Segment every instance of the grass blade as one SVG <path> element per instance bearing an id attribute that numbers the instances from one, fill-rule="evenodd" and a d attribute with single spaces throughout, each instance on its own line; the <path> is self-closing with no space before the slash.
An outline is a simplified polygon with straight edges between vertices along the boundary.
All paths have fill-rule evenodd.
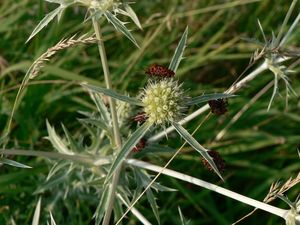
<path id="1" fill-rule="evenodd" d="M 223 179 L 218 169 L 210 155 L 207 153 L 207 149 L 206 149 L 201 145 L 200 145 L 197 141 L 192 135 L 188 133 L 188 131 L 183 128 L 180 124 L 173 122 L 172 124 L 177 131 L 183 139 L 184 139 L 198 152 L 205 158 L 220 178 L 223 180 Z"/>
<path id="2" fill-rule="evenodd" d="M 182 36 L 180 41 L 176 49 L 170 64 L 169 67 L 169 69 L 175 72 L 176 72 L 177 68 L 178 68 L 179 64 L 183 57 L 183 53 L 186 46 L 188 31 L 188 27 L 186 27 L 185 31 Z"/>

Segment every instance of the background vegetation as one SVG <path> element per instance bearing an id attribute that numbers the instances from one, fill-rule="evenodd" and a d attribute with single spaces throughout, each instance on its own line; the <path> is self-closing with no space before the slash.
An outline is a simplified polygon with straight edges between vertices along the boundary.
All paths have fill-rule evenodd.
<path id="1" fill-rule="evenodd" d="M 243 38 L 263 39 L 256 20 L 259 19 L 268 37 L 277 32 L 290 5 L 290 1 L 282 0 L 263 0 L 259 1 L 241 0 L 232 1 L 210 0 L 200 1 L 164 0 L 142 1 L 137 1 L 133 6 L 143 26 L 143 31 L 136 30 L 132 32 L 142 49 L 135 48 L 132 43 L 110 26 L 103 26 L 113 82 L 116 89 L 136 93 L 146 83 L 145 68 L 154 63 L 167 65 L 186 26 L 189 26 L 188 46 L 177 75 L 194 97 L 203 93 L 223 92 L 235 81 L 240 73 L 246 68 L 253 53 L 259 46 Z M 252 102 L 253 98 L 273 79 L 273 73 L 266 71 L 259 76 L 229 101 L 229 112 L 223 117 L 212 116 L 201 128 L 195 137 L 201 143 L 211 149 L 218 150 L 226 162 L 225 183 L 221 183 L 215 173 L 210 173 L 204 168 L 198 155 L 188 147 L 171 163 L 171 168 L 220 185 L 250 197 L 260 200 L 264 199 L 272 182 L 279 179 L 284 181 L 298 173 L 300 167 L 297 147 L 300 143 L 300 100 L 294 97 L 290 100 L 288 109 L 285 108 L 284 91 L 281 97 L 276 98 L 269 112 L 267 108 L 272 92 L 272 88 L 266 90 L 260 98 Z M 46 119 L 61 133 L 61 123 L 67 126 L 71 133 L 79 136 L 81 131 L 77 120 L 79 111 L 96 110 L 94 105 L 84 90 L 78 84 L 79 80 L 101 85 L 103 81 L 99 74 L 99 60 L 96 47 L 81 45 L 59 53 L 43 69 L 38 79 L 31 81 L 15 115 L 8 148 L 44 150 L 52 151 L 53 147 L 43 137 L 47 136 Z M 78 31 L 90 32 L 91 24 L 81 23 L 86 13 L 80 9 L 68 9 L 59 24 L 53 22 L 26 45 L 25 42 L 36 25 L 53 6 L 42 1 L 22 0 L 0 0 L 0 136 L 7 123 L 18 88 L 26 71 L 36 58 L 64 37 L 70 37 Z M 180 224 L 177 207 L 180 206 L 185 217 L 191 220 L 191 224 L 230 224 L 250 211 L 250 207 L 206 190 L 161 175 L 160 183 L 178 190 L 177 192 L 161 192 L 156 194 L 160 208 L 161 224 Z M 49 161 L 41 158 L 25 157 L 12 157 L 17 161 L 33 167 L 33 169 L 22 169 L 1 165 L 0 170 L 0 224 L 10 224 L 11 218 L 18 224 L 30 224 L 38 197 L 34 193 L 47 176 L 50 166 Z M 88 198 L 84 201 L 79 201 L 74 193 L 73 198 L 61 203 L 62 207 L 53 210 L 56 221 L 65 221 L 65 224 L 89 224 L 95 209 Z M 258 211 L 240 224 L 284 224 L 281 220 L 264 212 Z M 226 131 L 225 135 L 219 140 L 215 140 L 216 136 L 247 103 L 250 107 Z M 147 202 L 142 200 L 138 205 L 139 209 L 151 222 L 156 223 L 153 213 Z M 288 45 L 290 49 L 298 52 L 300 29 L 296 29 Z M 290 76 L 291 84 L 297 93 L 300 93 L 299 68 L 295 67 L 296 72 Z M 169 139 L 161 141 L 176 149 L 182 142 L 176 133 L 169 135 Z M 163 165 L 170 157 L 171 153 L 165 153 L 148 158 L 155 164 Z M 203 120 L 204 116 L 200 116 L 185 127 L 191 131 Z M 292 200 L 299 192 L 296 187 L 287 193 Z M 135 224 L 135 220 L 129 213 L 129 219 L 125 223 Z M 285 208 L 285 203 L 275 200 L 274 204 Z M 48 215 L 45 207 L 44 218 Z M 131 23 L 127 26 L 136 29 Z"/>

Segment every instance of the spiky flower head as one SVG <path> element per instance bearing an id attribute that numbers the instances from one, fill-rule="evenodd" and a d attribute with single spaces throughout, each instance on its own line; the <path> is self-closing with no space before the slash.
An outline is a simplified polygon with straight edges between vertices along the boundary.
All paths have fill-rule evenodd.
<path id="1" fill-rule="evenodd" d="M 116 0 L 91 0 L 89 4 L 90 8 L 96 9 L 105 12 L 103 11 L 112 10 L 115 8 L 119 5 L 119 2 Z"/>
<path id="2" fill-rule="evenodd" d="M 150 122 L 156 125 L 164 125 L 170 122 L 177 121 L 182 115 L 183 110 L 185 109 L 184 100 L 185 99 L 184 92 L 178 82 L 173 79 L 164 79 L 162 80 L 150 80 L 142 95 L 141 99 L 144 105 L 144 111 Z"/>

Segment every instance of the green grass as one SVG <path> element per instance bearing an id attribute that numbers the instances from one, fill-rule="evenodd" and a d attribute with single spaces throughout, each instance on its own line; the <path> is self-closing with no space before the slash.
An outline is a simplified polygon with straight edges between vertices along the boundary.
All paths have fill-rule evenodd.
<path id="1" fill-rule="evenodd" d="M 168 65 L 181 35 L 188 24 L 189 30 L 188 45 L 176 76 L 182 81 L 192 96 L 225 91 L 248 65 L 250 58 L 258 46 L 243 40 L 243 37 L 263 39 L 256 20 L 259 19 L 269 39 L 273 30 L 277 34 L 291 2 L 283 0 L 274 1 L 268 0 L 258 1 L 247 4 L 245 0 L 238 1 L 240 6 L 232 6 L 232 1 L 207 0 L 203 1 L 182 1 L 178 0 L 150 1 L 136 1 L 133 6 L 144 28 L 142 31 L 136 29 L 132 23 L 128 25 L 141 48 L 137 48 L 121 34 L 117 32 L 103 20 L 102 24 L 114 89 L 121 93 L 136 94 L 146 83 L 147 78 L 144 74 L 144 70 L 153 63 Z M 285 111 L 284 85 L 280 85 L 282 97 L 277 97 L 268 113 L 267 109 L 272 93 L 272 88 L 267 91 L 228 129 L 224 137 L 218 141 L 214 141 L 217 134 L 229 123 L 233 116 L 273 79 L 273 74 L 268 71 L 261 74 L 238 93 L 238 97 L 229 99 L 229 112 L 223 117 L 211 116 L 194 136 L 203 145 L 220 152 L 228 165 L 224 175 L 226 182 L 222 183 L 214 173 L 210 173 L 203 167 L 198 154 L 188 147 L 171 163 L 170 168 L 222 186 L 258 200 L 263 200 L 267 193 L 272 182 L 279 180 L 285 181 L 299 172 L 300 165 L 297 148 L 300 143 L 300 108 L 299 97 L 290 99 L 288 111 Z M 78 85 L 78 81 L 86 81 L 91 84 L 105 86 L 96 46 L 80 45 L 58 53 L 46 64 L 38 78 L 30 81 L 15 114 L 7 148 L 29 149 L 54 151 L 51 143 L 43 138 L 47 136 L 46 119 L 62 134 L 61 123 L 78 139 L 84 130 L 76 119 L 82 116 L 77 111 L 89 111 L 97 109 L 85 91 Z M 92 32 L 90 22 L 81 23 L 86 13 L 81 9 L 68 9 L 59 24 L 55 21 L 51 23 L 29 43 L 24 44 L 38 22 L 53 6 L 42 1 L 19 0 L 15 1 L 1 0 L 0 8 L 0 135 L 2 135 L 9 118 L 16 95 L 18 86 L 30 65 L 44 52 L 63 38 L 70 37 L 79 31 L 83 34 Z M 163 185 L 177 189 L 177 192 L 153 192 L 158 201 L 161 224 L 181 224 L 177 208 L 179 205 L 184 215 L 193 224 L 231 224 L 253 209 L 252 208 L 207 190 L 161 175 L 158 180 Z M 37 157 L 14 156 L 12 159 L 35 168 L 33 169 L 22 169 L 1 165 L 0 170 L 0 224 L 10 224 L 12 216 L 17 224 L 30 224 L 39 195 L 33 194 L 44 182 L 50 168 L 49 160 Z M 65 200 L 59 198 L 52 212 L 57 224 L 93 224 L 91 219 L 98 203 L 92 193 L 79 196 L 74 192 Z M 264 212 L 258 211 L 240 224 L 283 224 L 282 220 Z M 42 211 L 43 222 L 48 218 L 47 205 L 63 194 L 63 190 L 55 193 L 45 190 Z M 157 222 L 148 203 L 144 197 L 136 206 L 153 225 Z M 164 165 L 173 153 L 164 153 L 144 158 L 155 164 Z M 161 142 L 177 149 L 183 142 L 174 131 L 168 139 Z M 296 29 L 288 44 L 289 49 L 298 51 L 300 29 Z M 299 68 L 295 67 L 296 72 L 289 77 L 295 92 L 300 93 Z M 185 128 L 192 132 L 203 119 L 204 115 L 188 123 Z M 288 192 L 289 199 L 294 200 L 299 192 L 299 184 Z M 139 224 L 130 212 L 123 224 Z M 284 209 L 289 206 L 277 199 L 273 204 Z M 292 18 L 298 15 L 299 1 Z M 67 177 L 66 180 L 72 184 L 72 177 Z M 199 107 L 193 107 L 190 112 Z"/>

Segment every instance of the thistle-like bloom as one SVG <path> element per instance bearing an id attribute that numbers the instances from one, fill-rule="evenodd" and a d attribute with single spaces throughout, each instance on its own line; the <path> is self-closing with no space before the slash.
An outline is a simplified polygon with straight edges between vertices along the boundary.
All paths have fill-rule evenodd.
<path id="1" fill-rule="evenodd" d="M 181 86 L 178 82 L 172 79 L 165 79 L 161 80 L 155 81 L 150 81 L 147 86 L 144 90 L 142 94 L 141 100 L 144 105 L 144 111 L 150 123 L 157 125 L 163 125 L 167 124 L 171 122 L 175 122 L 181 118 L 185 107 L 184 102 L 185 96 Z"/>

